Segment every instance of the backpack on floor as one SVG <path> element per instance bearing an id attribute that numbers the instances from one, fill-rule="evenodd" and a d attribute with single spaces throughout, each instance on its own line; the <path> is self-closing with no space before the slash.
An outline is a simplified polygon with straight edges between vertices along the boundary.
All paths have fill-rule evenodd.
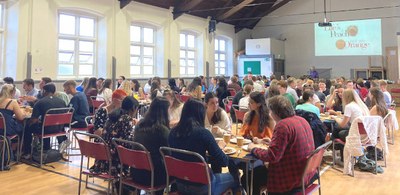
<path id="1" fill-rule="evenodd" d="M 54 149 L 49 149 L 51 150 L 43 151 L 42 162 L 44 164 L 60 161 L 62 159 L 62 155 L 59 151 Z M 40 163 L 40 151 L 33 153 L 32 158 L 34 161 Z"/>
<path id="2" fill-rule="evenodd" d="M 7 170 L 11 169 L 10 168 L 10 163 L 13 158 L 13 152 L 11 148 L 11 143 L 9 139 L 8 138 L 0 135 L 0 171 Z M 4 160 L 3 167 L 1 164 L 3 161 Z M 4 159 L 3 159 L 3 157 L 4 155 Z M 1 168 L 4 167 L 3 169 Z M 3 153 L 4 150 L 4 154 Z"/>

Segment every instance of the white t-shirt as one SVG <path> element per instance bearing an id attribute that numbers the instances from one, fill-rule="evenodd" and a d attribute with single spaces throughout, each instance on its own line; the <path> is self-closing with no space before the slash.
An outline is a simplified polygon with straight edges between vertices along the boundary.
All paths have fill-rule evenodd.
<path id="1" fill-rule="evenodd" d="M 356 118 L 360 116 L 363 116 L 363 114 L 360 107 L 357 103 L 353 101 L 353 102 L 350 103 L 345 106 L 344 111 L 344 116 L 346 116 L 350 118 L 350 123 L 352 123 L 352 121 Z"/>
<path id="2" fill-rule="evenodd" d="M 249 96 L 246 96 L 242 98 L 239 100 L 239 109 L 241 109 L 248 110 L 249 108 Z"/>
<path id="3" fill-rule="evenodd" d="M 253 82 L 253 85 L 254 91 L 263 92 L 264 92 L 264 87 L 258 83 L 257 82 Z"/>
<path id="4" fill-rule="evenodd" d="M 174 109 L 170 110 L 169 111 L 169 120 L 172 121 L 179 121 L 181 116 L 183 105 L 182 103 L 180 106 Z"/>
<path id="5" fill-rule="evenodd" d="M 392 98 L 390 93 L 387 91 L 383 92 L 383 94 L 389 98 L 389 99 L 390 104 L 392 102 Z"/>
<path id="6" fill-rule="evenodd" d="M 313 102 L 314 106 L 315 104 L 320 102 L 320 100 L 316 94 L 314 94 L 313 97 Z"/>

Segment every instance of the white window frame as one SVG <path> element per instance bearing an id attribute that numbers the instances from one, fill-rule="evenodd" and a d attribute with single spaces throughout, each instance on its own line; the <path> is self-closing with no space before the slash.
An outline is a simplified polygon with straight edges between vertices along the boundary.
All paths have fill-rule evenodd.
<path id="1" fill-rule="evenodd" d="M 179 35 L 179 39 L 182 33 L 183 34 L 185 35 L 185 46 L 180 46 L 179 57 L 180 61 L 183 60 L 185 61 L 185 65 L 182 65 L 180 62 L 179 65 L 179 73 L 181 77 L 191 77 L 196 76 L 196 74 L 198 66 L 198 56 L 197 58 L 198 52 L 198 48 L 197 37 L 198 35 L 196 33 L 188 31 L 181 31 Z M 194 67 L 193 65 L 194 70 L 194 74 L 188 74 L 188 67 L 189 69 L 188 62 L 189 60 L 193 60 L 194 62 Z M 194 36 L 194 48 L 188 47 L 188 36 L 190 35 Z M 194 58 L 189 58 L 188 56 L 188 52 L 194 52 Z M 181 67 L 185 67 L 185 74 L 181 74 L 180 69 Z M 185 57 L 180 56 L 180 51 L 185 51 Z"/>
<path id="2" fill-rule="evenodd" d="M 130 72 L 131 74 L 131 69 L 135 66 L 139 66 L 140 68 L 140 72 L 138 73 L 132 74 L 129 75 L 136 77 L 151 77 L 155 75 L 157 64 L 156 57 L 157 46 L 156 43 L 157 29 L 156 27 L 149 24 L 137 23 L 132 23 L 130 26 L 140 27 L 140 34 L 141 32 L 140 38 L 141 38 L 139 42 L 130 41 L 130 46 L 139 46 L 140 48 L 140 55 L 134 55 L 130 50 L 130 57 L 139 57 L 140 61 L 140 65 L 135 65 L 132 63 L 130 59 L 129 58 L 130 66 Z M 153 57 L 152 55 L 153 61 L 153 65 L 146 65 L 143 63 L 145 57 L 151 57 L 149 56 L 145 56 L 144 53 L 144 49 L 145 47 L 149 47 L 153 48 Z M 154 29 L 153 30 L 153 43 L 148 43 L 144 42 L 144 28 Z M 144 68 L 147 66 L 152 66 L 152 73 L 150 74 L 144 74 Z M 132 40 L 129 36 L 129 40 Z"/>
<path id="3" fill-rule="evenodd" d="M 96 72 L 98 64 L 97 65 L 98 49 L 98 17 L 88 13 L 76 11 L 65 11 L 63 10 L 58 12 L 57 19 L 58 23 L 57 28 L 57 36 L 58 34 L 57 41 L 57 78 L 79 78 L 87 76 L 97 76 Z M 59 74 L 59 65 L 61 64 L 58 56 L 60 52 L 64 52 L 59 50 L 59 39 L 74 40 L 74 63 L 61 63 L 64 64 L 68 64 L 73 65 L 73 75 L 65 75 Z M 93 64 L 80 64 L 79 59 L 79 53 L 80 55 L 79 46 L 79 42 L 82 41 L 93 42 L 94 47 L 93 54 Z M 60 34 L 59 30 L 60 28 L 60 15 L 66 15 L 75 17 L 75 35 Z M 93 37 L 81 36 L 79 34 L 79 28 L 80 22 L 79 18 L 86 18 L 94 20 L 94 29 Z M 79 65 L 92 65 L 92 74 L 79 74 Z M 66 52 L 71 52 L 69 51 L 63 51 Z"/>
<path id="4" fill-rule="evenodd" d="M 4 60 L 5 42 L 6 24 L 6 3 L 2 2 L 0 2 L 1 8 L 1 12 L 0 29 L 0 77 L 5 76 L 3 75 L 5 70 L 4 64 Z"/>
<path id="5" fill-rule="evenodd" d="M 214 46 L 215 56 L 217 55 L 219 57 L 214 59 L 215 61 L 215 75 L 226 75 L 228 72 L 228 62 L 227 57 L 228 51 L 227 53 L 228 47 L 228 41 L 226 38 L 220 37 L 216 37 L 214 42 Z M 223 51 L 220 50 L 220 42 L 221 40 L 225 42 L 225 50 Z M 221 67 L 220 64 L 220 62 L 224 62 L 225 63 L 225 67 Z M 221 54 L 225 56 L 225 59 L 223 60 L 221 60 L 220 56 Z M 221 73 L 221 69 L 223 68 L 225 69 L 224 73 Z M 216 44 L 218 44 L 218 49 L 215 49 Z"/>

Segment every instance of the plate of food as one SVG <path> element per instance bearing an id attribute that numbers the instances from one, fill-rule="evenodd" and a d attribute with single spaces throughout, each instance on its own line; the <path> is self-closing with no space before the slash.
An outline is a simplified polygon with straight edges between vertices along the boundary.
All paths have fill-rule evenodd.
<path id="1" fill-rule="evenodd" d="M 215 138 L 215 140 L 217 143 L 224 140 L 222 139 L 224 138 Z"/>
<path id="2" fill-rule="evenodd" d="M 244 139 L 243 144 L 245 145 L 251 143 L 252 141 L 248 139 Z M 234 144 L 237 144 L 237 142 L 236 138 L 232 138 L 231 140 L 230 138 L 230 142 Z"/>
<path id="3" fill-rule="evenodd" d="M 223 151 L 226 155 L 235 154 L 236 153 L 236 149 L 231 147 L 225 147 L 223 150 Z"/>

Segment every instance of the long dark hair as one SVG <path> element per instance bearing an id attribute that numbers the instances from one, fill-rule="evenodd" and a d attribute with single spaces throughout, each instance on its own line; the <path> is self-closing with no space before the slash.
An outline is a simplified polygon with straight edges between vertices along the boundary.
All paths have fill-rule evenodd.
<path id="1" fill-rule="evenodd" d="M 370 89 L 370 92 L 372 96 L 371 101 L 371 107 L 376 106 L 378 114 L 382 117 L 384 117 L 387 115 L 388 111 L 384 98 L 384 94 L 383 93 L 379 88 L 375 87 Z"/>
<path id="2" fill-rule="evenodd" d="M 333 106 L 338 108 L 341 107 L 342 107 L 343 98 L 339 97 L 339 95 L 337 94 L 332 94 L 330 95 L 335 95 L 334 100 L 335 101 Z M 338 89 L 343 88 L 344 90 L 344 86 L 339 84 L 338 83 L 335 87 L 335 89 Z"/>
<path id="3" fill-rule="evenodd" d="M 221 106 L 220 108 L 219 106 L 216 112 L 215 111 L 211 119 L 210 124 L 212 125 L 217 124 L 220 120 L 221 122 L 222 117 L 221 114 L 222 116 L 221 112 L 222 112 Z M 214 98 L 218 98 L 214 93 L 210 92 L 205 95 L 205 101 L 206 105 L 208 103 L 210 99 Z"/>
<path id="4" fill-rule="evenodd" d="M 201 86 L 202 85 L 201 82 L 201 78 L 199 77 L 195 77 L 192 82 L 188 87 L 188 91 L 190 92 L 195 90 L 197 86 Z"/>
<path id="5" fill-rule="evenodd" d="M 169 125 L 169 119 L 168 112 L 169 104 L 168 100 L 164 97 L 155 97 L 157 98 L 153 99 L 150 105 L 149 109 L 146 113 L 144 117 L 138 124 L 136 128 L 140 128 L 138 129 L 144 128 L 144 130 L 149 130 L 145 127 L 160 126 L 164 126 L 168 127 Z M 153 128 L 148 128 L 151 129 Z"/>
<path id="6" fill-rule="evenodd" d="M 306 103 L 308 101 L 309 101 L 310 96 L 312 99 L 314 95 L 314 91 L 310 90 L 307 91 L 304 91 L 301 99 L 298 100 L 297 104 L 300 105 Z"/>
<path id="7" fill-rule="evenodd" d="M 151 99 L 155 99 L 156 96 L 157 98 L 157 94 L 160 89 L 160 83 L 158 81 L 154 80 L 151 85 L 150 91 L 151 97 Z"/>
<path id="8" fill-rule="evenodd" d="M 224 77 L 222 77 L 222 76 L 218 78 L 219 83 L 218 81 L 218 87 L 224 89 L 222 90 L 227 91 L 228 87 L 228 85 Z"/>
<path id="9" fill-rule="evenodd" d="M 180 120 L 176 127 L 171 130 L 171 134 L 175 135 L 177 137 L 185 137 L 190 135 L 194 128 L 200 127 L 204 128 L 205 111 L 205 107 L 202 102 L 193 98 L 191 98 L 184 104 Z"/>
<path id="10" fill-rule="evenodd" d="M 96 86 L 97 79 L 95 77 L 91 77 L 90 79 L 89 77 L 89 80 L 84 90 L 85 95 L 89 90 L 93 88 L 96 89 L 97 89 L 97 84 Z"/>
<path id="11" fill-rule="evenodd" d="M 131 82 L 135 84 L 135 86 L 133 90 L 135 92 L 139 92 L 140 85 L 137 79 L 132 79 Z"/>
<path id="12" fill-rule="evenodd" d="M 267 106 L 266 101 L 264 95 L 259 92 L 255 91 L 257 92 L 252 92 L 250 95 L 250 99 L 259 104 L 261 104 L 259 108 L 258 109 L 259 117 L 258 132 L 262 133 L 264 130 L 264 128 L 269 126 L 270 122 L 269 109 Z M 252 109 L 248 115 L 248 116 L 245 120 L 245 121 L 247 124 L 251 124 L 256 114 L 256 111 Z"/>
<path id="13" fill-rule="evenodd" d="M 110 79 L 104 79 L 106 80 L 102 83 L 102 87 L 98 93 L 100 94 L 104 92 L 103 91 L 107 88 L 111 89 L 110 88 L 112 83 L 112 80 Z"/>
<path id="14" fill-rule="evenodd" d="M 119 108 L 113 111 L 108 115 L 109 119 L 107 122 L 107 123 L 109 122 L 113 123 L 117 122 L 122 115 L 128 114 L 133 111 L 135 111 L 137 110 L 139 106 L 139 102 L 134 98 L 132 96 L 128 96 L 124 98 L 122 102 L 121 108 Z"/>

